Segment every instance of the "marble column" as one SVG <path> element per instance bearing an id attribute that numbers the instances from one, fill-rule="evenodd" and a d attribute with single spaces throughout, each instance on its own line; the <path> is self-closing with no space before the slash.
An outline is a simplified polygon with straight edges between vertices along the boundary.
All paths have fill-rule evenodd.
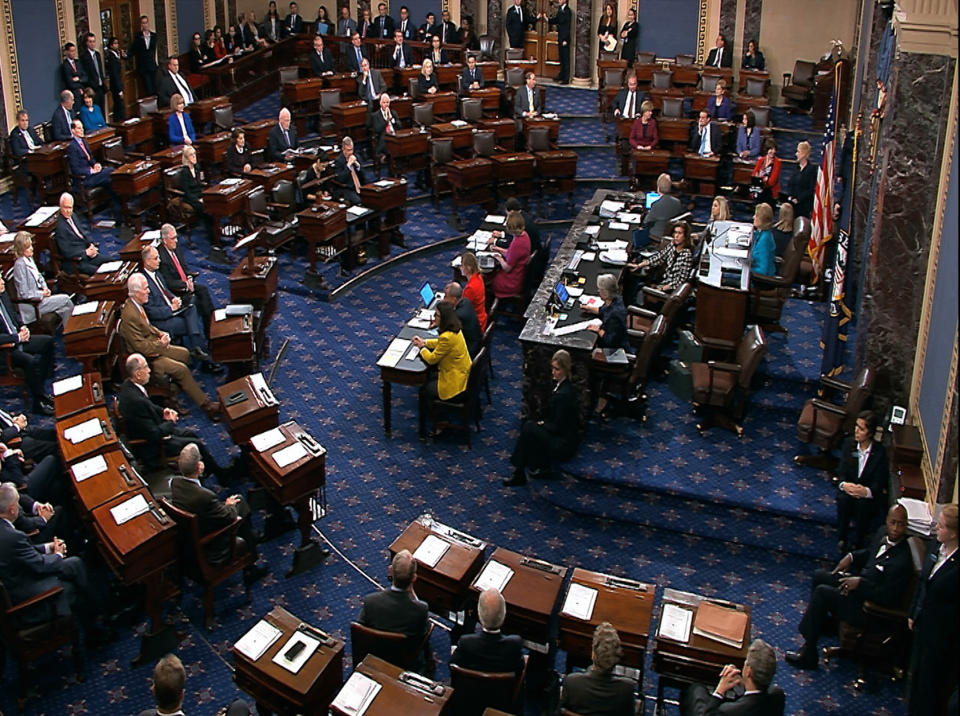
<path id="1" fill-rule="evenodd" d="M 477 27 L 478 18 L 477 15 L 477 7 L 476 0 L 462 0 L 460 4 L 460 12 L 461 24 L 463 23 L 463 19 L 468 16 L 472 22 L 472 29 L 474 34 L 478 36 Z"/>
<path id="2" fill-rule="evenodd" d="M 720 13 L 719 32 L 726 40 L 728 46 L 735 52 L 742 53 L 742 47 L 735 47 L 735 36 L 737 5 L 737 0 L 721 0 L 720 7 Z M 716 38 L 708 38 L 708 45 L 710 49 L 715 46 L 713 43 Z"/>
<path id="3" fill-rule="evenodd" d="M 90 27 L 87 11 L 87 4 L 86 0 L 73 0 L 74 13 L 76 30 L 76 43 L 79 49 L 83 47 L 83 39 Z M 100 42 L 98 38 L 98 47 Z"/>
<path id="4" fill-rule="evenodd" d="M 162 0 L 154 0 L 154 28 L 157 34 L 158 59 L 158 63 L 162 68 L 165 64 L 164 58 L 170 54 L 167 49 L 167 34 L 166 30 L 167 26 L 166 3 Z"/>
<path id="5" fill-rule="evenodd" d="M 228 16 L 224 32 L 226 32 L 230 24 L 237 24 L 238 14 L 237 0 L 228 0 L 227 6 L 228 8 Z"/>
<path id="6" fill-rule="evenodd" d="M 222 0 L 217 0 L 215 3 L 215 23 L 220 26 L 225 34 L 228 28 L 229 24 L 226 19 L 225 4 Z"/>
<path id="7" fill-rule="evenodd" d="M 486 34 L 491 36 L 496 39 L 498 46 L 502 47 L 504 35 L 502 2 L 499 0 L 489 0 L 487 7 Z"/>
<path id="8" fill-rule="evenodd" d="M 937 197 L 935 179 L 940 173 L 950 103 L 955 60 L 944 55 L 901 52 L 892 63 L 885 117 L 880 133 L 874 193 L 869 215 L 870 234 L 864 257 L 863 281 L 857 329 L 856 366 L 871 366 L 877 373 L 873 407 L 881 413 L 892 403 L 906 405 L 909 399 Z"/>
<path id="9" fill-rule="evenodd" d="M 575 55 L 573 65 L 573 74 L 575 79 L 588 83 L 592 80 L 595 66 L 595 59 L 592 49 L 592 43 L 595 33 L 595 28 L 592 19 L 592 0 L 578 0 L 577 4 L 575 22 Z"/>
<path id="10" fill-rule="evenodd" d="M 759 38 L 761 26 L 762 6 L 763 0 L 746 0 L 745 5 L 743 36 L 737 49 L 741 57 L 746 51 L 748 42 L 755 39 L 759 46 L 760 41 Z"/>

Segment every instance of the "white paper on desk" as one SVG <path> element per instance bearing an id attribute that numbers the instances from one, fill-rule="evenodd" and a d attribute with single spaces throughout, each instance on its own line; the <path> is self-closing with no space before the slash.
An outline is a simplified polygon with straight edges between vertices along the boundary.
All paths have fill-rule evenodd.
<path id="1" fill-rule="evenodd" d="M 297 441 L 287 447 L 280 450 L 273 454 L 273 459 L 279 468 L 283 468 L 308 455 L 306 447 L 299 441 Z"/>
<path id="2" fill-rule="evenodd" d="M 693 611 L 674 604 L 664 604 L 662 611 L 658 635 L 670 639 L 685 643 L 689 640 L 693 616 Z"/>
<path id="3" fill-rule="evenodd" d="M 11 242 L 15 239 L 16 233 L 5 233 L 0 236 L 0 243 L 6 243 Z"/>
<path id="4" fill-rule="evenodd" d="M 119 260 L 107 262 L 98 267 L 96 273 L 100 274 L 107 273 L 119 270 L 122 266 L 123 262 Z"/>
<path id="5" fill-rule="evenodd" d="M 618 221 L 623 222 L 629 224 L 637 224 L 642 223 L 643 217 L 641 214 L 626 212 L 621 212 L 616 217 Z"/>
<path id="6" fill-rule="evenodd" d="M 626 231 L 630 229 L 628 224 L 616 221 L 611 221 L 608 225 L 608 229 L 615 231 Z"/>
<path id="7" fill-rule="evenodd" d="M 436 566 L 439 561 L 450 547 L 450 543 L 432 534 L 428 534 L 417 548 L 413 554 L 413 558 L 432 568 Z"/>
<path id="8" fill-rule="evenodd" d="M 558 115 L 555 113 L 545 113 L 541 115 L 543 118 L 548 119 L 554 120 L 558 118 Z"/>
<path id="9" fill-rule="evenodd" d="M 451 267 L 456 268 L 460 268 L 462 261 L 462 257 L 458 254 L 451 262 Z M 468 250 L 469 248 L 469 240 L 468 243 Z"/>
<path id="10" fill-rule="evenodd" d="M 474 232 L 470 238 L 473 241 L 478 244 L 482 244 L 489 243 L 493 238 L 493 232 L 488 230 L 483 230 L 479 229 Z"/>
<path id="11" fill-rule="evenodd" d="M 90 419 L 64 430 L 63 436 L 73 444 L 77 444 L 98 435 L 102 434 L 102 427 L 98 418 L 90 418 Z"/>
<path id="12" fill-rule="evenodd" d="M 77 305 L 72 309 L 71 316 L 77 316 L 84 315 L 92 313 L 96 311 L 99 305 L 99 301 L 90 301 Z"/>
<path id="13" fill-rule="evenodd" d="M 583 321 L 554 328 L 553 333 L 556 336 L 568 335 L 578 331 L 585 330 L 592 325 L 599 326 L 603 323 L 598 319 L 590 319 L 592 320 Z"/>
<path id="14" fill-rule="evenodd" d="M 83 375 L 76 375 L 56 381 L 52 384 L 52 390 L 54 397 L 76 390 L 82 387 L 83 381 Z"/>
<path id="15" fill-rule="evenodd" d="M 103 455 L 98 455 L 75 464 L 72 467 L 75 479 L 78 483 L 107 470 L 107 464 Z"/>
<path id="16" fill-rule="evenodd" d="M 588 620 L 591 618 L 599 590 L 576 583 L 571 583 L 562 608 L 562 612 L 577 619 Z"/>
<path id="17" fill-rule="evenodd" d="M 611 218 L 624 210 L 625 206 L 626 206 L 624 202 L 606 200 L 601 203 L 599 213 L 600 217 L 605 218 Z"/>
<path id="18" fill-rule="evenodd" d="M 273 657 L 272 662 L 295 674 L 298 673 L 306 661 L 312 656 L 319 646 L 319 640 L 300 631 L 296 631 L 280 649 L 277 654 Z M 305 646 L 295 658 L 291 660 L 286 659 L 284 655 L 288 649 L 298 642 L 302 642 Z"/>
<path id="19" fill-rule="evenodd" d="M 282 631 L 262 619 L 245 634 L 233 645 L 242 654 L 252 661 L 257 661 L 274 642 L 282 635 Z"/>
<path id="20" fill-rule="evenodd" d="M 140 239 L 141 243 L 149 241 L 156 242 L 161 240 L 160 230 L 149 230 L 142 233 Z"/>
<path id="21" fill-rule="evenodd" d="M 150 507 L 145 498 L 142 494 L 138 494 L 131 498 L 117 505 L 110 510 L 111 514 L 118 525 L 121 525 L 134 518 L 149 511 Z"/>
<path id="22" fill-rule="evenodd" d="M 595 224 L 585 227 L 585 228 L 583 233 L 588 236 L 596 236 L 599 232 L 600 226 Z"/>
<path id="23" fill-rule="evenodd" d="M 261 372 L 257 372 L 249 376 L 250 381 L 259 398 L 268 404 L 277 404 L 278 402 L 270 389 L 267 385 Z"/>
<path id="24" fill-rule="evenodd" d="M 224 179 L 220 182 L 220 185 L 227 186 L 232 186 L 240 183 L 241 179 L 233 177 Z"/>
<path id="25" fill-rule="evenodd" d="M 376 186 L 385 188 L 393 186 L 394 182 L 388 179 L 383 179 L 374 183 Z"/>
<path id="26" fill-rule="evenodd" d="M 584 289 L 581 287 L 572 286 L 568 286 L 567 289 L 569 295 L 574 298 L 579 298 L 584 293 Z"/>
<path id="27" fill-rule="evenodd" d="M 452 126 L 459 128 L 464 127 L 468 125 L 468 123 L 462 120 L 453 120 L 450 122 Z"/>
<path id="28" fill-rule="evenodd" d="M 361 205 L 355 205 L 357 206 L 352 206 L 347 209 L 347 212 L 356 216 L 361 216 L 371 211 L 370 209 Z"/>
<path id="29" fill-rule="evenodd" d="M 626 251 L 629 242 L 621 240 L 598 242 L 598 247 L 600 251 Z"/>
<path id="30" fill-rule="evenodd" d="M 584 307 L 590 307 L 599 308 L 603 302 L 601 298 L 597 295 L 581 294 L 578 299 L 581 306 Z"/>
<path id="31" fill-rule="evenodd" d="M 420 354 L 420 349 L 415 345 L 411 345 L 405 356 L 405 360 L 415 360 Z"/>
<path id="32" fill-rule="evenodd" d="M 286 438 L 279 428 L 273 428 L 251 437 L 251 444 L 258 452 L 262 452 L 282 443 Z"/>
<path id="33" fill-rule="evenodd" d="M 428 329 L 432 321 L 428 319 L 424 319 L 417 316 L 413 316 L 407 323 L 408 326 L 418 329 Z"/>
<path id="34" fill-rule="evenodd" d="M 488 588 L 493 587 L 502 593 L 505 587 L 514 574 L 514 570 L 507 566 L 494 560 L 490 560 L 475 581 L 476 588 L 482 591 Z"/>
<path id="35" fill-rule="evenodd" d="M 488 215 L 484 218 L 484 223 L 499 224 L 504 224 L 506 220 L 506 215 Z"/>
<path id="36" fill-rule="evenodd" d="M 48 219 L 59 210 L 59 206 L 46 206 L 38 208 L 38 209 L 30 215 L 25 223 L 26 226 L 38 226 Z"/>
<path id="37" fill-rule="evenodd" d="M 593 262 L 596 258 L 596 251 L 587 251 L 582 254 L 581 260 L 587 262 Z"/>
<path id="38" fill-rule="evenodd" d="M 215 309 L 213 313 L 214 321 L 218 322 L 226 319 L 227 315 L 225 307 L 222 309 Z"/>
<path id="39" fill-rule="evenodd" d="M 378 365 L 384 367 L 395 367 L 402 358 L 407 348 L 411 343 L 409 339 L 396 338 L 391 343 L 387 349 L 378 361 Z"/>
<path id="40" fill-rule="evenodd" d="M 362 716 L 382 688 L 381 684 L 359 672 L 354 671 L 330 705 L 351 716 Z"/>

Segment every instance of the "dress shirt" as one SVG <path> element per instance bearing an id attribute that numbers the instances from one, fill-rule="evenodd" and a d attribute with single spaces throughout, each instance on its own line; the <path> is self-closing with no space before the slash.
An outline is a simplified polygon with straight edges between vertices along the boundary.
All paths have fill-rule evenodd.
<path id="1" fill-rule="evenodd" d="M 170 73 L 174 82 L 181 91 L 180 92 L 184 99 L 185 105 L 189 105 L 193 103 L 194 99 L 188 84 L 180 75 L 179 73 Z"/>
<path id="2" fill-rule="evenodd" d="M 710 135 L 711 135 L 709 122 L 706 126 L 700 128 L 701 138 L 699 153 L 702 156 L 713 153 Z"/>
<path id="3" fill-rule="evenodd" d="M 181 136 L 185 138 L 189 138 L 189 134 L 185 125 L 183 117 L 183 113 L 176 113 L 180 125 L 181 131 Z"/>
<path id="4" fill-rule="evenodd" d="M 37 149 L 38 145 L 34 142 L 29 128 L 28 131 L 23 131 L 22 134 L 28 147 L 30 151 Z"/>
<path id="5" fill-rule="evenodd" d="M 145 47 L 148 51 L 150 49 L 150 45 L 151 35 L 149 31 L 142 34 L 143 38 Z"/>
<path id="6" fill-rule="evenodd" d="M 394 130 L 392 124 L 392 119 L 390 111 L 382 112 L 385 123 L 385 133 L 390 135 L 394 134 Z"/>
<path id="7" fill-rule="evenodd" d="M 636 104 L 636 92 L 631 90 L 628 92 L 624 108 L 623 115 L 626 118 L 633 118 L 636 112 L 635 102 Z"/>
<path id="8" fill-rule="evenodd" d="M 857 445 L 858 467 L 858 476 L 862 475 L 863 471 L 871 453 L 872 441 L 865 450 L 861 448 L 859 444 Z M 865 487 L 866 491 L 866 498 L 871 498 L 873 497 L 871 489 L 869 487 Z"/>
<path id="9" fill-rule="evenodd" d="M 404 54 L 402 51 L 402 45 L 397 45 L 395 51 L 395 59 L 401 69 L 405 68 Z"/>
<path id="10" fill-rule="evenodd" d="M 721 67 L 722 57 L 723 52 L 725 48 L 717 48 L 717 50 L 715 58 L 715 62 L 714 67 Z"/>
<path id="11" fill-rule="evenodd" d="M 98 85 L 102 85 L 103 83 L 101 74 L 97 55 L 95 50 L 87 50 L 91 58 L 95 71 L 97 83 Z"/>

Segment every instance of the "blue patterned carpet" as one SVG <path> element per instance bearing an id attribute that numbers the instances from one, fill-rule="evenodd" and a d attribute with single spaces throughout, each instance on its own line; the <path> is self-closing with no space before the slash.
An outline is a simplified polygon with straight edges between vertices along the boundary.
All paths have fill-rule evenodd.
<path id="1" fill-rule="evenodd" d="M 779 653 L 798 644 L 796 627 L 807 599 L 811 572 L 831 558 L 832 489 L 822 474 L 793 466 L 795 420 L 803 401 L 812 394 L 817 376 L 820 306 L 792 300 L 785 311 L 789 335 L 772 336 L 740 442 L 717 428 L 698 436 L 690 406 L 672 395 L 663 379 L 652 381 L 646 425 L 620 418 L 590 429 L 577 457 L 565 465 L 564 479 L 510 491 L 500 485 L 519 426 L 521 355 L 516 338 L 520 324 L 498 326 L 494 342 L 493 402 L 484 412 L 482 431 L 470 452 L 457 438 L 422 445 L 417 439 L 415 390 L 398 387 L 393 394 L 394 437 L 383 438 L 380 383 L 375 359 L 415 305 L 417 287 L 427 278 L 436 285 L 448 280 L 454 248 L 416 258 L 362 284 L 332 304 L 319 300 L 300 285 L 304 258 L 282 254 L 280 307 L 269 331 L 274 349 L 289 336 L 291 347 L 275 383 L 283 420 L 298 419 L 328 448 L 327 474 L 330 515 L 315 525 L 336 553 L 325 565 L 289 580 L 283 576 L 292 552 L 292 533 L 263 544 L 262 559 L 273 571 L 245 604 L 239 577 L 218 589 L 214 630 L 203 630 L 201 593 L 187 581 L 181 602 L 168 608 L 167 617 L 185 637 L 177 651 L 187 668 L 186 714 L 208 716 L 240 694 L 233 684 L 229 646 L 276 604 L 323 629 L 345 636 L 363 595 L 386 579 L 386 547 L 422 511 L 501 546 L 573 567 L 577 565 L 751 604 L 755 634 L 775 645 Z M 29 677 L 32 699 L 24 714 L 134 714 L 151 705 L 148 668 L 130 669 L 145 621 L 125 626 L 115 643 L 88 653 L 82 684 L 74 677 L 67 654 L 40 662 Z M 776 681 L 786 690 L 788 714 L 903 714 L 900 687 L 874 677 L 865 693 L 850 688 L 857 669 L 847 660 L 812 673 L 793 671 L 780 660 Z M 457 233 L 447 225 L 445 203 L 414 203 L 405 232 L 410 246 L 420 246 Z M 586 114 L 596 105 L 592 91 L 550 88 L 558 110 Z M 202 262 L 206 242 L 200 237 L 193 260 L 219 304 L 227 301 L 226 274 Z M 224 432 L 193 412 L 190 419 L 220 460 L 235 452 Z M 15 672 L 7 659 L 0 709 L 10 714 Z M 445 630 L 436 629 L 432 648 L 442 657 L 450 652 Z M 5 195 L 0 201 L 2 219 L 22 217 Z M 656 693 L 656 676 L 648 662 L 643 691 L 649 696 Z M 98 235 L 108 255 L 121 245 L 117 236 Z M 594 183 L 577 187 L 577 206 L 595 191 Z M 75 373 L 77 365 L 60 359 L 57 376 Z M 479 210 L 463 215 L 468 231 L 481 219 Z M 2 405 L 17 406 L 18 396 L 6 390 Z M 527 714 L 540 713 L 535 693 L 528 702 Z M 246 119 L 267 115 L 265 100 Z M 567 209 L 556 201 L 551 209 L 560 219 Z M 707 203 L 697 201 L 697 217 L 703 219 Z M 204 386 L 212 393 L 214 381 L 204 375 Z M 437 675 L 447 675 L 444 659 Z"/>

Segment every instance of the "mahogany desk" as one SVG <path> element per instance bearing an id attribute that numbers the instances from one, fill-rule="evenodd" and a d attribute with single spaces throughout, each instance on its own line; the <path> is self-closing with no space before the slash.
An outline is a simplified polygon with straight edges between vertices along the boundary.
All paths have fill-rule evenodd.
<path id="1" fill-rule="evenodd" d="M 403 178 L 386 178 L 360 186 L 360 196 L 362 205 L 377 211 L 378 215 L 367 222 L 367 226 L 375 231 L 377 240 L 379 257 L 384 258 L 389 255 L 389 244 L 394 233 L 400 233 L 400 228 L 406 221 L 405 207 L 407 196 L 407 181 Z"/>
<path id="2" fill-rule="evenodd" d="M 120 305 L 125 301 L 128 295 L 126 284 L 129 277 L 139 269 L 138 264 L 131 261 L 124 261 L 118 270 L 94 274 L 89 277 L 84 287 L 84 294 L 89 301 L 95 300 L 110 301 Z M 87 315 L 98 315 L 95 313 Z"/>
<path id="3" fill-rule="evenodd" d="M 109 126 L 113 127 L 122 139 L 123 143 L 125 147 L 137 147 L 153 139 L 153 127 L 152 120 L 135 117 L 121 122 L 109 122 Z"/>
<path id="4" fill-rule="evenodd" d="M 302 544 L 295 549 L 292 567 L 287 576 L 292 576 L 307 570 L 320 563 L 326 556 L 317 543 L 311 539 L 310 531 L 313 524 L 313 502 L 322 515 L 326 513 L 325 481 L 325 460 L 326 450 L 294 420 L 278 426 L 284 439 L 277 445 L 260 453 L 251 446 L 250 453 L 253 465 L 252 475 L 276 501 L 284 506 L 291 505 L 296 509 Z M 298 442 L 306 448 L 307 454 L 284 467 L 279 466 L 274 455 Z"/>
<path id="5" fill-rule="evenodd" d="M 453 692 L 452 687 L 444 686 L 442 694 L 436 694 L 425 691 L 401 680 L 404 670 L 369 653 L 355 670 L 379 683 L 382 687 L 364 712 L 364 716 L 439 716 L 446 713 L 447 704 Z M 329 713 L 336 716 L 352 716 L 332 705 Z"/>
<path id="6" fill-rule="evenodd" d="M 97 406 L 75 414 L 59 419 L 56 424 L 57 437 L 61 455 L 65 464 L 69 465 L 78 461 L 119 448 L 119 441 L 111 425 L 107 411 L 104 406 Z M 101 432 L 81 442 L 75 444 L 63 436 L 66 430 L 92 419 L 99 421 Z"/>
<path id="7" fill-rule="evenodd" d="M 717 176 L 720 160 L 716 154 L 710 157 L 703 157 L 689 152 L 684 155 L 684 179 L 699 181 L 698 194 L 713 196 L 715 186 L 717 182 Z"/>
<path id="8" fill-rule="evenodd" d="M 125 218 L 140 232 L 141 226 L 141 218 L 144 213 L 163 204 L 162 181 L 162 168 L 160 162 L 141 160 L 124 164 L 115 168 L 111 174 L 111 185 L 115 193 L 122 197 L 122 210 Z"/>
<path id="9" fill-rule="evenodd" d="M 238 445 L 246 443 L 255 435 L 278 426 L 279 422 L 279 403 L 268 387 L 266 395 L 257 389 L 250 375 L 229 382 L 217 388 L 217 394 L 226 426 L 234 443 Z M 246 399 L 228 405 L 228 397 L 242 392 Z M 258 374 L 262 380 L 262 374 Z"/>
<path id="10" fill-rule="evenodd" d="M 356 141 L 367 138 L 367 124 L 368 106 L 363 100 L 354 100 L 333 105 L 330 111 L 332 119 L 340 135 L 349 135 Z"/>
<path id="11" fill-rule="evenodd" d="M 419 64 L 415 65 L 409 65 L 402 69 L 398 68 L 393 68 L 394 78 L 394 83 L 399 92 L 406 95 L 410 92 L 410 80 L 416 81 L 421 69 Z"/>
<path id="12" fill-rule="evenodd" d="M 459 226 L 459 206 L 463 204 L 485 204 L 490 211 L 494 210 L 493 194 L 491 190 L 493 184 L 495 164 L 491 159 L 480 157 L 469 159 L 456 160 L 446 164 L 448 180 L 452 188 L 452 216 Z"/>
<path id="13" fill-rule="evenodd" d="M 254 256 L 252 260 L 252 265 L 249 257 L 237 265 L 231 272 L 228 278 L 230 293 L 230 302 L 235 303 L 251 303 L 256 307 L 262 309 L 275 301 L 278 282 L 277 260 L 275 256 Z"/>
<path id="14" fill-rule="evenodd" d="M 403 354 L 394 365 L 389 365 L 385 360 L 386 350 L 378 359 L 377 364 L 380 368 L 382 384 L 382 391 L 385 435 L 389 439 L 392 435 L 391 404 L 393 382 L 402 385 L 419 387 L 427 383 L 428 373 L 428 366 L 420 356 L 418 351 L 412 359 L 407 357 L 413 349 L 413 344 L 409 343 Z M 425 329 L 414 328 L 405 323 L 393 340 L 401 339 L 409 342 L 415 335 L 425 339 L 435 337 Z M 421 425 L 420 439 L 426 439 L 426 434 Z"/>
<path id="15" fill-rule="evenodd" d="M 528 195 L 534 193 L 535 163 L 535 156 L 527 152 L 503 152 L 490 155 L 489 159 L 493 162 L 494 167 L 493 172 L 497 192 L 499 197 Z"/>
<path id="16" fill-rule="evenodd" d="M 13 267 L 17 257 L 13 250 L 14 232 L 8 232 L 0 242 L 0 269 L 5 272 Z"/>
<path id="17" fill-rule="evenodd" d="M 458 79 L 463 69 L 463 65 L 458 63 L 453 64 L 435 65 L 435 72 L 437 76 L 438 85 L 444 89 L 451 89 L 456 90 L 458 83 Z"/>
<path id="18" fill-rule="evenodd" d="M 143 238 L 146 232 L 137 232 L 120 250 L 119 255 L 122 260 L 138 263 L 140 262 L 142 250 L 148 246 L 155 245 L 156 240 L 149 238 Z"/>
<path id="19" fill-rule="evenodd" d="M 421 101 L 429 102 L 432 106 L 434 116 L 457 115 L 457 96 L 455 92 L 449 91 L 440 91 L 432 94 L 425 94 L 420 97 Z"/>
<path id="20" fill-rule="evenodd" d="M 43 252 L 51 253 L 57 223 L 59 216 L 59 212 L 55 212 L 42 222 L 35 223 L 34 218 L 36 211 L 16 225 L 16 231 L 26 231 L 32 234 L 35 250 L 35 259 Z M 38 265 L 41 261 L 37 261 Z"/>
<path id="21" fill-rule="evenodd" d="M 691 119 L 662 117 L 658 119 L 658 133 L 661 144 L 666 143 L 673 147 L 672 156 L 683 156 L 690 139 L 691 128 L 694 123 Z"/>
<path id="22" fill-rule="evenodd" d="M 225 185 L 221 183 L 203 190 L 202 195 L 204 210 L 213 217 L 213 235 L 212 239 L 213 251 L 221 251 L 221 220 L 231 218 L 245 211 L 247 195 L 257 186 L 249 179 L 242 179 L 234 184 Z"/>
<path id="23" fill-rule="evenodd" d="M 423 169 L 427 164 L 427 158 L 429 150 L 428 134 L 414 128 L 398 129 L 394 135 L 386 135 L 385 140 L 386 152 L 389 158 L 391 176 L 402 176 L 405 172 L 415 169 Z"/>
<path id="24" fill-rule="evenodd" d="M 99 160 L 102 159 L 102 149 L 105 142 L 110 139 L 116 136 L 116 131 L 110 125 L 87 133 L 84 135 L 94 157 Z"/>
<path id="25" fill-rule="evenodd" d="M 122 495 L 136 491 L 148 485 L 126 459 L 121 449 L 114 449 L 101 455 L 108 467 L 105 471 L 78 481 L 74 466 L 78 463 L 73 463 L 68 469 L 76 498 L 85 512 L 89 513 L 98 507 Z"/>
<path id="26" fill-rule="evenodd" d="M 164 169 L 182 166 L 182 154 L 184 145 L 174 145 L 161 150 L 157 151 L 152 154 L 152 159 L 158 161 Z M 164 122 L 164 132 L 166 132 L 166 125 Z"/>
<path id="27" fill-rule="evenodd" d="M 69 142 L 60 141 L 40 145 L 37 149 L 27 153 L 24 158 L 26 170 L 38 179 L 38 192 L 44 201 L 57 196 L 64 190 L 69 189 L 65 169 L 66 148 Z"/>
<path id="28" fill-rule="evenodd" d="M 219 321 L 212 317 L 209 329 L 209 347 L 212 360 L 219 363 L 228 364 L 230 379 L 256 369 L 257 343 L 255 337 L 255 316 L 251 313 L 240 315 L 228 316 Z"/>
<path id="29" fill-rule="evenodd" d="M 539 115 L 534 117 L 524 117 L 522 120 L 522 130 L 525 138 L 528 138 L 530 129 L 537 127 L 546 127 L 548 130 L 548 135 L 550 143 L 556 143 L 558 140 L 560 123 L 559 119 L 549 119 Z"/>
<path id="30" fill-rule="evenodd" d="M 357 73 L 353 72 L 346 73 L 335 73 L 331 75 L 327 75 L 322 78 L 324 89 L 336 89 L 340 91 L 342 98 L 357 97 Z"/>
<path id="31" fill-rule="evenodd" d="M 214 113 L 215 108 L 227 106 L 231 106 L 231 102 L 229 97 L 224 95 L 221 95 L 203 99 L 198 99 L 188 107 L 188 111 L 191 117 L 192 122 L 199 130 L 203 125 L 213 121 Z"/>
<path id="32" fill-rule="evenodd" d="M 468 91 L 467 95 L 471 98 L 480 99 L 482 110 L 485 114 L 491 117 L 496 117 L 499 111 L 501 100 L 501 91 L 499 87 L 493 86 L 494 87 L 485 86 L 479 89 Z"/>
<path id="33" fill-rule="evenodd" d="M 266 148 L 268 137 L 271 130 L 277 123 L 277 119 L 260 119 L 242 126 L 246 137 L 246 143 L 252 151 Z"/>
<path id="34" fill-rule="evenodd" d="M 105 407 L 103 384 L 101 376 L 98 372 L 82 373 L 82 383 L 80 387 L 54 396 L 54 406 L 56 419 L 60 420 L 91 408 Z"/>
<path id="35" fill-rule="evenodd" d="M 317 201 L 315 205 L 297 213 L 299 221 L 299 233 L 306 241 L 309 266 L 306 273 L 305 282 L 309 283 L 320 281 L 316 269 L 317 257 L 319 253 L 325 262 L 339 255 L 346 248 L 346 205 L 332 201 Z"/>
<path id="36" fill-rule="evenodd" d="M 257 185 L 262 186 L 269 195 L 280 181 L 284 180 L 293 182 L 295 175 L 294 165 L 281 162 L 267 162 L 251 169 L 251 171 L 244 174 L 244 178 L 252 181 Z"/>
<path id="37" fill-rule="evenodd" d="M 209 169 L 220 165 L 224 162 L 225 156 L 230 143 L 231 136 L 230 132 L 225 131 L 221 131 L 206 136 L 198 137 L 194 145 L 197 151 L 199 158 L 203 165 Z"/>
<path id="38" fill-rule="evenodd" d="M 495 561 L 512 569 L 514 573 L 502 591 L 507 607 L 507 616 L 503 629 L 505 633 L 516 633 L 529 642 L 528 646 L 541 653 L 547 653 L 553 640 L 549 624 L 557 607 L 561 589 L 567 572 L 566 567 L 551 564 L 502 548 L 497 548 L 487 562 Z M 477 596 L 480 592 L 474 579 L 471 589 Z"/>
<path id="39" fill-rule="evenodd" d="M 489 119 L 485 118 L 478 122 L 478 129 L 493 131 L 497 140 L 497 144 L 508 151 L 513 152 L 516 148 L 516 123 L 514 119 L 510 118 L 495 118 Z"/>
<path id="40" fill-rule="evenodd" d="M 444 122 L 442 123 L 435 123 L 429 127 L 431 138 L 435 140 L 440 139 L 451 139 L 453 150 L 468 150 L 472 148 L 473 144 L 473 134 L 475 130 L 474 126 L 470 124 L 456 125 L 450 122 Z"/>
<path id="41" fill-rule="evenodd" d="M 407 549 L 413 554 L 428 535 L 432 535 L 448 543 L 449 547 L 433 568 L 418 560 L 416 590 L 419 597 L 428 603 L 432 612 L 444 616 L 462 609 L 462 605 L 472 583 L 481 569 L 486 548 L 486 543 L 441 524 L 429 521 L 422 516 L 408 525 L 389 547 L 391 558 L 402 550 Z"/>
<path id="42" fill-rule="evenodd" d="M 733 184 L 737 185 L 750 186 L 752 181 L 753 169 L 757 161 L 735 157 L 732 159 L 733 171 Z"/>
<path id="43" fill-rule="evenodd" d="M 119 318 L 119 304 L 111 300 L 101 300 L 95 311 L 81 315 L 71 315 L 64 326 L 63 331 L 65 355 L 81 362 L 84 372 L 90 373 L 98 370 L 109 377 L 111 348 Z"/>
<path id="44" fill-rule="evenodd" d="M 634 177 L 646 177 L 659 176 L 659 174 L 667 172 L 670 155 L 669 151 L 654 149 L 649 150 L 639 149 L 631 149 L 633 164 L 632 173 Z"/>
<path id="45" fill-rule="evenodd" d="M 343 658 L 344 642 L 331 636 L 326 637 L 332 643 L 324 644 L 320 633 L 280 606 L 275 606 L 263 619 L 282 632 L 281 636 L 254 662 L 234 647 L 230 648 L 235 662 L 234 680 L 239 688 L 254 698 L 260 713 L 270 712 L 283 716 L 326 713 L 329 705 L 343 684 Z M 303 625 L 307 634 L 321 640 L 321 645 L 305 662 L 298 673 L 294 674 L 273 662 L 273 658 L 284 648 L 290 638 Z"/>

